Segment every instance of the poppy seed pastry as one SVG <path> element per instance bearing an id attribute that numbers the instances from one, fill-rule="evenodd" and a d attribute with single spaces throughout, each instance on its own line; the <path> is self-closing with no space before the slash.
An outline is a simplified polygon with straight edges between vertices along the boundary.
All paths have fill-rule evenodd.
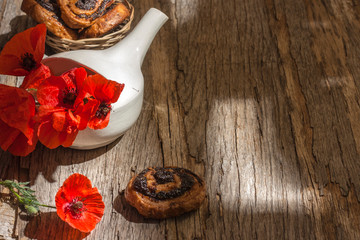
<path id="1" fill-rule="evenodd" d="M 130 180 L 125 191 L 125 198 L 128 203 L 137 209 L 140 214 L 147 218 L 161 219 L 165 218 L 178 216 L 182 214 L 199 208 L 205 197 L 205 183 L 200 177 L 187 169 L 175 167 L 171 167 L 157 168 L 148 168 L 144 170 Z"/>
<path id="2" fill-rule="evenodd" d="M 124 20 L 130 16 L 130 11 L 122 2 L 118 2 L 113 4 L 107 9 L 105 14 L 101 17 L 97 18 L 92 25 L 84 30 L 81 34 L 80 38 L 95 38 L 103 35 L 112 30 L 124 21 Z"/>
<path id="3" fill-rule="evenodd" d="M 61 13 L 61 17 L 66 24 L 71 28 L 76 29 L 80 29 L 88 27 L 93 24 L 96 19 L 102 16 L 105 12 L 107 8 L 113 4 L 115 0 L 57 0 Z"/>
<path id="4" fill-rule="evenodd" d="M 38 23 L 44 23 L 49 31 L 55 35 L 61 38 L 76 40 L 78 37 L 77 32 L 67 27 L 63 22 L 60 17 L 60 11 L 57 5 L 56 0 L 23 0 L 21 7 L 22 12 L 23 11 L 32 18 Z"/>

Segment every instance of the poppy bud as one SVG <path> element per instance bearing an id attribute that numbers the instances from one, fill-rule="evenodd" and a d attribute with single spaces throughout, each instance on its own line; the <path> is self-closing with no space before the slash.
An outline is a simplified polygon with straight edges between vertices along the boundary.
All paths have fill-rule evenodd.
<path id="1" fill-rule="evenodd" d="M 6 185 L 10 185 L 14 182 L 10 180 L 6 180 L 2 182 Z"/>
<path id="2" fill-rule="evenodd" d="M 25 205 L 25 208 L 28 214 L 29 215 L 33 216 L 37 214 L 38 213 L 38 209 L 36 207 L 29 205 Z"/>

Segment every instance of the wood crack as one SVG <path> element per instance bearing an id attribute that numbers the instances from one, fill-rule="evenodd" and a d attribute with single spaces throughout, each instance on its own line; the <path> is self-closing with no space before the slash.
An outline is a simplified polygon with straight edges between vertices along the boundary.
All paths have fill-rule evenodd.
<path id="1" fill-rule="evenodd" d="M 7 0 L 3 0 L 2 5 L 0 11 L 0 29 L 2 26 L 3 20 L 5 13 L 6 6 L 7 4 Z M 2 47 L 2 45 L 0 48 L 1 51 Z"/>

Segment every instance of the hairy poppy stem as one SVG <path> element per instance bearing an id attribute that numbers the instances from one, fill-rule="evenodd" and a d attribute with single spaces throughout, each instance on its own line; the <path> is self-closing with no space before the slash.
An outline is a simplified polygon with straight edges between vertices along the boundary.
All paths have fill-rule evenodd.
<path id="1" fill-rule="evenodd" d="M 38 213 L 39 211 L 39 206 L 51 208 L 56 208 L 56 207 L 40 203 L 36 198 L 34 194 L 35 191 L 31 190 L 28 186 L 29 182 L 24 182 L 18 183 L 13 181 L 7 180 L 3 181 L 0 181 L 0 185 L 2 185 L 8 188 L 11 192 L 17 199 L 19 204 L 23 205 L 29 215 L 34 215 Z M 17 188 L 17 191 L 13 190 Z"/>
<path id="2" fill-rule="evenodd" d="M 56 209 L 56 207 L 54 206 L 47 205 L 43 204 L 39 204 L 39 206 L 51 208 Z"/>
<path id="3" fill-rule="evenodd" d="M 19 201 L 21 203 L 23 203 L 22 198 L 18 193 L 13 190 L 13 188 L 9 188 L 10 190 L 16 197 Z"/>

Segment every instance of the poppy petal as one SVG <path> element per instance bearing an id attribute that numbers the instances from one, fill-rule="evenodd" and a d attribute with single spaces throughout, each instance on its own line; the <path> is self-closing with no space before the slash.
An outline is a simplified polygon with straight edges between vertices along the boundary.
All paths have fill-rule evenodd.
<path id="1" fill-rule="evenodd" d="M 63 132 L 65 131 L 59 133 L 59 138 L 62 146 L 64 147 L 68 147 L 72 146 L 72 145 L 75 140 L 79 130 L 76 128 L 74 128 L 67 132 Z"/>
<path id="2" fill-rule="evenodd" d="M 77 68 L 75 71 L 75 77 L 76 85 L 78 88 L 80 90 L 87 76 L 87 73 L 85 69 L 83 68 Z"/>
<path id="3" fill-rule="evenodd" d="M 2 55 L 1 53 L 0 58 L 0 74 L 16 76 L 24 76 L 30 73 L 21 66 L 20 61 L 18 57 L 13 55 Z"/>
<path id="4" fill-rule="evenodd" d="M 37 132 L 40 142 L 47 147 L 51 149 L 56 148 L 61 145 L 65 147 L 68 147 L 72 145 L 78 133 L 78 129 L 77 127 L 78 123 L 77 119 L 69 115 L 70 110 L 64 108 L 60 108 L 48 106 L 44 106 L 40 105 L 38 109 L 38 115 L 37 120 L 39 123 L 38 131 Z"/>
<path id="5" fill-rule="evenodd" d="M 88 76 L 84 83 L 84 90 L 88 92 L 96 98 L 102 102 L 111 103 L 115 103 L 118 99 L 121 93 L 124 88 L 124 84 L 120 84 L 114 81 L 106 79 L 102 75 L 96 74 L 94 75 Z"/>
<path id="6" fill-rule="evenodd" d="M 38 132 L 39 141 L 45 146 L 50 149 L 54 149 L 61 145 L 59 138 L 59 132 L 58 132 L 53 129 L 51 121 L 46 121 L 48 122 L 43 122 L 39 125 Z"/>
<path id="7" fill-rule="evenodd" d="M 75 104 L 77 101 L 81 86 L 87 74 L 85 69 L 81 68 L 77 69 L 75 68 L 59 76 L 52 76 L 48 78 L 39 86 L 37 96 L 39 103 L 42 105 L 58 106 L 67 108 L 72 109 L 76 108 Z M 80 88 L 76 87 L 80 85 Z"/>
<path id="8" fill-rule="evenodd" d="M 8 149 L 8 150 L 12 155 L 19 156 L 26 156 L 35 150 L 37 143 L 38 139 L 36 134 L 33 134 L 33 137 L 31 141 L 31 144 L 27 143 L 29 142 L 25 135 L 21 134 L 20 133 L 16 139 L 15 139 L 13 143 Z"/>
<path id="9" fill-rule="evenodd" d="M 51 75 L 51 73 L 49 67 L 43 64 L 40 64 L 39 67 L 31 71 L 30 71 L 28 75 L 26 75 L 20 88 L 28 89 L 29 88 L 37 89 L 44 81 L 46 79 L 50 77 Z"/>
<path id="10" fill-rule="evenodd" d="M 124 84 L 120 84 L 114 81 L 108 80 L 101 75 L 96 74 L 94 75 L 88 76 L 84 83 L 83 91 L 87 92 L 100 102 L 96 111 L 89 119 L 88 127 L 92 129 L 103 129 L 108 125 L 110 117 L 111 103 L 115 103 L 118 99 L 120 95 L 124 88 Z"/>
<path id="11" fill-rule="evenodd" d="M 104 128 L 108 125 L 110 117 L 110 112 L 103 118 L 97 117 L 95 116 L 90 119 L 88 123 L 88 127 L 95 130 L 99 129 L 103 129 Z"/>
<path id="12" fill-rule="evenodd" d="M 46 105 L 40 105 L 37 110 L 37 113 L 35 117 L 37 122 L 41 123 L 42 122 L 49 121 L 50 118 L 51 120 L 51 114 L 55 112 L 64 111 L 66 110 L 63 108 Z"/>
<path id="13" fill-rule="evenodd" d="M 9 127 L 7 124 L 0 120 L 0 129 L 2 134 L 0 136 L 0 144 L 1 148 L 5 151 L 9 151 L 12 154 L 16 156 L 26 156 L 35 150 L 37 141 L 37 135 L 33 133 L 33 137 L 31 140 L 29 145 L 29 141 L 27 137 L 18 130 L 14 128 Z"/>
<path id="14" fill-rule="evenodd" d="M 64 127 L 66 123 L 66 112 L 54 112 L 52 115 L 52 127 L 58 132 L 60 132 L 64 130 Z"/>
<path id="15" fill-rule="evenodd" d="M 88 97 L 90 96 L 83 95 L 83 97 L 81 96 L 79 96 L 79 100 L 82 102 L 77 104 L 77 108 L 75 112 L 80 118 L 79 126 L 79 130 L 82 130 L 86 128 L 88 124 L 89 120 L 96 112 L 101 102 L 93 98 Z"/>
<path id="16" fill-rule="evenodd" d="M 62 89 L 66 89 L 66 84 L 63 79 L 62 77 L 56 76 L 51 76 L 51 77 L 45 80 L 39 87 L 37 93 L 37 99 L 41 105 L 56 106 L 62 105 L 61 104 L 61 98 L 60 93 L 61 95 Z"/>
<path id="17" fill-rule="evenodd" d="M 21 132 L 17 129 L 10 127 L 4 122 L 1 119 L 0 122 L 0 129 L 2 134 L 0 134 L 0 144 L 1 148 L 5 151 L 9 150 L 8 149 L 12 144 Z"/>
<path id="18" fill-rule="evenodd" d="M 74 68 L 62 74 L 61 76 L 66 84 L 66 85 L 68 89 L 72 88 L 76 88 L 76 75 L 75 73 L 77 68 Z"/>
<path id="19" fill-rule="evenodd" d="M 87 189 L 91 189 L 92 187 L 91 181 L 86 177 L 80 174 L 76 173 L 68 177 L 63 184 L 63 188 L 70 193 L 76 193 L 73 195 L 75 195 L 80 191 L 84 190 L 84 194 L 85 193 L 89 190 Z"/>
<path id="20" fill-rule="evenodd" d="M 58 147 L 61 145 L 65 147 L 70 147 L 73 143 L 78 133 L 78 129 L 72 129 L 72 131 L 67 133 L 66 129 L 63 131 L 57 131 L 54 129 L 52 121 L 44 121 L 39 125 L 38 132 L 38 136 L 41 143 L 48 148 L 53 149 Z"/>
<path id="21" fill-rule="evenodd" d="M 31 125 L 33 116 L 35 115 L 35 101 L 32 95 L 23 89 L 18 88 L 0 84 L 0 119 L 9 126 L 19 130 L 30 140 L 34 132 L 33 126 Z"/>
<path id="22" fill-rule="evenodd" d="M 31 30 L 30 39 L 31 45 L 34 50 L 34 58 L 37 63 L 41 63 L 40 62 L 43 58 L 45 51 L 45 47 L 46 33 L 47 29 L 45 24 L 38 24 L 38 25 L 34 27 L 32 31 Z"/>
<path id="23" fill-rule="evenodd" d="M 35 101 L 31 94 L 23 89 L 0 84 L 0 130 L 2 134 L 0 136 L 0 145 L 3 150 L 8 151 L 14 155 L 19 156 L 26 156 L 36 148 L 37 139 L 34 128 L 35 128 L 33 118 L 35 114 Z"/>
<path id="24" fill-rule="evenodd" d="M 69 225 L 83 232 L 90 232 L 95 228 L 97 223 L 100 222 L 102 216 L 100 217 L 91 213 L 87 211 L 85 211 L 82 218 L 74 220 L 74 219 L 69 218 L 69 219 L 67 222 Z"/>

